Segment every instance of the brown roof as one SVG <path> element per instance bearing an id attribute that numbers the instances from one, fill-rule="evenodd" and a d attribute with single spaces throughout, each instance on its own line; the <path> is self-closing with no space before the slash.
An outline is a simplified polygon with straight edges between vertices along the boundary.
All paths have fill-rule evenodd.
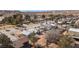
<path id="1" fill-rule="evenodd" d="M 22 47 L 24 43 L 26 43 L 28 40 L 29 39 L 25 36 L 20 36 L 19 40 L 18 40 L 14 42 L 13 41 L 13 46 L 16 48 Z"/>

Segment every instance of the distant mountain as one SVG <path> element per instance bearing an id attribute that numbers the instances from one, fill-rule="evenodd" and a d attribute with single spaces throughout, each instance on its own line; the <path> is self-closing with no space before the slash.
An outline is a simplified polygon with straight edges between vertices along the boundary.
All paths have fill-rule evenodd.
<path id="1" fill-rule="evenodd" d="M 43 15 L 52 14 L 70 14 L 79 15 L 79 10 L 0 10 L 0 14 L 7 15 L 5 16 L 14 14 L 18 13 L 27 14 L 35 15 L 34 14 L 38 15 L 42 15 L 45 14 Z"/>

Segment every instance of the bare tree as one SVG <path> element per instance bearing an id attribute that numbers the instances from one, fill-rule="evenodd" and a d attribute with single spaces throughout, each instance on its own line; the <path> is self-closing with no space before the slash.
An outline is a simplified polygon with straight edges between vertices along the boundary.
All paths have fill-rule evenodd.
<path id="1" fill-rule="evenodd" d="M 47 45 L 51 43 L 56 43 L 59 38 L 62 34 L 63 31 L 57 29 L 53 29 L 55 30 L 52 30 L 46 33 L 46 35 Z"/>

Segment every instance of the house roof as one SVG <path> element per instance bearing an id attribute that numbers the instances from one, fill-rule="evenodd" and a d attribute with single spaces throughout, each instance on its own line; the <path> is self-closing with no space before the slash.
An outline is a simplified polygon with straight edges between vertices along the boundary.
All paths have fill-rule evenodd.
<path id="1" fill-rule="evenodd" d="M 28 31 L 25 31 L 25 30 L 21 33 L 27 36 L 32 32 Z"/>
<path id="2" fill-rule="evenodd" d="M 18 40 L 13 42 L 13 46 L 17 48 L 21 47 L 25 44 L 24 43 L 28 42 L 28 37 L 24 35 L 20 35 Z"/>
<path id="3" fill-rule="evenodd" d="M 78 32 L 79 32 L 79 28 L 70 28 L 69 31 Z"/>

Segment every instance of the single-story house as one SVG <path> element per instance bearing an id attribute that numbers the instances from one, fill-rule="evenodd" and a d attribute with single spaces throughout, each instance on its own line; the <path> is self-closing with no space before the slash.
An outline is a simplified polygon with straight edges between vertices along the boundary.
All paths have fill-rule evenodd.
<path id="1" fill-rule="evenodd" d="M 79 28 L 71 28 L 68 30 L 69 34 L 70 35 L 74 38 L 75 38 L 79 39 Z"/>

